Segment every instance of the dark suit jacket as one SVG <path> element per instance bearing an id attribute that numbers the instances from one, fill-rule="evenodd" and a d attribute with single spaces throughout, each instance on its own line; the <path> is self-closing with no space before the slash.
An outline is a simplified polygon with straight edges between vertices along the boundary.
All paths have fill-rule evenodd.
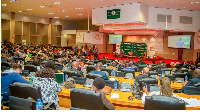
<path id="1" fill-rule="evenodd" d="M 79 69 L 73 68 L 70 70 L 73 71 L 77 72 L 79 77 L 84 77 L 83 74 L 83 72 L 78 70 Z"/>
<path id="2" fill-rule="evenodd" d="M 190 70 L 192 71 L 188 71 L 186 75 L 187 75 L 188 79 L 192 79 L 193 78 L 193 74 L 194 70 Z"/>
<path id="3" fill-rule="evenodd" d="M 176 73 L 180 73 L 181 71 L 181 69 L 177 69 L 173 72 Z"/>
<path id="4" fill-rule="evenodd" d="M 185 87 L 188 86 L 194 86 L 192 85 L 196 84 L 200 82 L 200 76 L 198 76 L 194 78 L 189 81 L 186 85 L 182 87 L 182 92 L 184 92 Z"/>

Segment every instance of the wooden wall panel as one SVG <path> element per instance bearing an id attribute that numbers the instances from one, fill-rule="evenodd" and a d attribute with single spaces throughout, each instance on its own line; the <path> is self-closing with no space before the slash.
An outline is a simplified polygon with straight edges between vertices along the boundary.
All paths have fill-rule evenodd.
<path id="1" fill-rule="evenodd" d="M 76 43 L 76 34 L 68 34 L 67 37 L 67 42 L 68 42 L 67 46 L 70 47 L 74 46 Z"/>
<path id="2" fill-rule="evenodd" d="M 36 35 L 36 23 L 31 23 L 30 30 L 30 35 Z"/>
<path id="3" fill-rule="evenodd" d="M 22 22 L 20 21 L 15 21 L 15 32 L 13 33 L 20 35 L 18 34 L 22 35 Z"/>

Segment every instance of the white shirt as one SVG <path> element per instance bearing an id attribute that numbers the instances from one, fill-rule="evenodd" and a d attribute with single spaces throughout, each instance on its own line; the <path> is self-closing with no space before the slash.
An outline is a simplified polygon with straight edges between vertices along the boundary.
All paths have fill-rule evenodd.
<path id="1" fill-rule="evenodd" d="M 149 95 L 147 95 L 145 92 L 143 95 L 141 99 L 142 99 L 142 103 L 144 106 L 145 102 L 145 97 L 147 96 L 158 95 L 160 95 L 160 91 L 153 91 L 155 92 L 150 92 Z M 182 99 L 177 95 L 173 93 L 172 92 L 172 97 L 177 98 L 180 100 Z"/>

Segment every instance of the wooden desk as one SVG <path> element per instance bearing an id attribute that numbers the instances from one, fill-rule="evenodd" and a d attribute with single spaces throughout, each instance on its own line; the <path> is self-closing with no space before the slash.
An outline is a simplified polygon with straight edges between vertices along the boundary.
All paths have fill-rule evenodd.
<path id="1" fill-rule="evenodd" d="M 110 94 L 105 96 L 108 98 L 106 99 L 110 100 L 110 101 L 116 108 L 116 110 L 144 110 L 144 105 L 142 105 L 142 101 L 135 98 L 134 97 L 133 101 L 129 100 L 128 97 L 131 96 L 132 96 L 132 92 L 126 92 L 118 91 L 114 91 L 114 89 L 112 89 L 111 93 L 119 93 L 119 99 L 112 99 L 110 98 Z M 71 106 L 70 94 L 70 90 L 68 89 L 63 89 L 62 91 L 58 93 L 59 99 L 59 105 L 62 107 L 70 108 Z M 175 93 L 181 97 L 190 98 L 195 98 L 199 100 L 200 100 L 200 95 L 188 95 L 181 93 Z M 196 107 L 186 107 L 187 110 L 200 110 L 200 106 Z M 83 87 L 83 85 L 76 84 L 76 88 L 81 88 L 90 89 L 87 87 Z"/>

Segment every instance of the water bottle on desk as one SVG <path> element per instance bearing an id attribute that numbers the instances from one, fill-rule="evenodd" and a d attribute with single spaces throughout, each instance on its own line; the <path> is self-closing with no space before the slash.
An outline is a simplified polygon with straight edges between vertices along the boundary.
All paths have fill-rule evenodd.
<path id="1" fill-rule="evenodd" d="M 67 81 L 68 77 L 67 73 L 66 75 L 65 73 L 65 83 Z"/>
<path id="2" fill-rule="evenodd" d="M 111 76 L 114 76 L 114 70 L 111 71 Z"/>
<path id="3" fill-rule="evenodd" d="M 116 75 L 116 71 L 113 71 L 114 77 L 115 79 Z"/>
<path id="4" fill-rule="evenodd" d="M 133 92 L 136 92 L 136 82 L 135 80 L 133 87 Z"/>
<path id="5" fill-rule="evenodd" d="M 117 85 L 117 80 L 115 80 L 114 85 L 114 91 L 117 91 L 117 87 L 118 83 Z"/>
<path id="6" fill-rule="evenodd" d="M 36 104 L 36 110 L 43 110 L 43 104 L 40 97 L 39 99 L 38 97 Z"/>
<path id="7" fill-rule="evenodd" d="M 188 78 L 186 74 L 185 78 L 185 82 L 188 81 Z"/>

